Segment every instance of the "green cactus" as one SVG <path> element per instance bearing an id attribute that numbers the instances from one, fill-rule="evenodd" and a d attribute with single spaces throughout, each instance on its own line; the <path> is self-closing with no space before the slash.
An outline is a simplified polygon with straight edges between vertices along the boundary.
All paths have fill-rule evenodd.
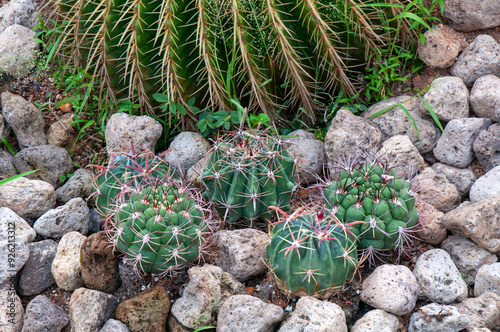
<path id="1" fill-rule="evenodd" d="M 418 34 L 410 28 L 414 16 L 402 14 L 410 0 L 309 0 L 305 1 L 261 0 L 160 0 L 146 1 L 124 0 L 105 1 L 91 0 L 42 0 L 44 8 L 51 8 L 50 18 L 62 25 L 62 33 L 54 36 L 60 46 L 75 69 L 79 67 L 84 68 L 110 95 L 113 100 L 127 99 L 139 103 L 151 113 L 156 106 L 151 94 L 163 93 L 169 96 L 173 107 L 178 103 L 188 109 L 182 120 L 195 120 L 196 116 L 190 110 L 189 99 L 194 96 L 199 108 L 204 108 L 208 102 L 213 110 L 231 108 L 230 99 L 235 97 L 274 118 L 277 109 L 302 109 L 314 123 L 321 98 L 340 88 L 350 97 L 359 92 L 352 80 L 372 54 L 380 54 L 382 59 L 392 56 L 390 52 L 386 54 L 379 51 L 382 45 L 393 43 L 405 47 L 410 37 Z M 413 2 L 409 9 L 418 10 L 421 5 Z"/>
<path id="2" fill-rule="evenodd" d="M 324 210 L 309 210 L 305 207 L 291 215 L 287 215 L 275 224 L 271 232 L 271 240 L 266 249 L 266 257 L 278 285 L 285 293 L 297 296 L 312 296 L 324 298 L 329 296 L 340 288 L 352 277 L 358 266 L 356 242 L 356 238 L 345 225 L 341 224 L 335 216 Z"/>
<path id="3" fill-rule="evenodd" d="M 212 149 L 212 154 L 202 174 L 202 180 L 206 189 L 203 194 L 204 199 L 213 201 L 223 220 L 232 223 L 242 218 L 252 221 L 258 219 L 270 221 L 272 214 L 267 207 L 276 206 L 284 210 L 290 210 L 289 200 L 291 193 L 297 184 L 295 180 L 295 161 L 288 153 L 280 138 L 270 136 L 264 131 L 245 131 L 223 136 L 216 141 Z"/>
<path id="4" fill-rule="evenodd" d="M 204 237 L 209 229 L 205 219 L 204 212 L 191 192 L 176 182 L 168 182 L 159 178 L 147 178 L 141 184 L 132 186 L 121 193 L 107 222 L 107 233 L 116 248 L 125 255 L 125 260 L 134 266 L 137 272 L 147 272 L 161 275 L 175 271 L 191 264 L 200 257 L 205 241 Z"/>
<path id="5" fill-rule="evenodd" d="M 153 178 L 157 177 L 165 179 L 172 179 L 176 177 L 175 173 L 171 168 L 171 164 L 160 156 L 157 156 L 150 152 L 144 152 L 137 154 L 115 156 L 108 167 L 94 165 L 95 168 L 100 169 L 99 173 L 94 179 L 93 185 L 95 190 L 93 196 L 95 197 L 96 209 L 102 216 L 106 216 L 109 212 L 111 207 L 115 205 L 115 201 L 121 191 L 128 186 L 139 185 L 143 179 L 149 177 Z"/>
<path id="6" fill-rule="evenodd" d="M 340 173 L 337 179 L 329 184 L 324 188 L 324 204 L 342 223 L 350 223 L 357 222 L 352 231 L 359 237 L 358 248 L 367 250 L 380 249 L 397 249 L 402 250 L 412 237 L 411 233 L 418 220 L 418 213 L 415 207 L 415 191 L 409 180 L 397 178 L 392 166 L 381 157 L 367 155 L 363 159 L 355 158 L 339 167 Z M 360 163 L 365 165 L 358 168 L 354 166 Z"/>

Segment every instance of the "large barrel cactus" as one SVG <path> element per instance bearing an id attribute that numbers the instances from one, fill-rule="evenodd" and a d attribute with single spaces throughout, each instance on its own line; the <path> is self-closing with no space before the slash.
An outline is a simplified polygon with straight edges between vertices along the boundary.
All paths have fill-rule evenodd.
<path id="1" fill-rule="evenodd" d="M 268 208 L 272 206 L 276 206 L 285 211 L 290 209 L 289 201 L 291 193 L 297 184 L 295 180 L 295 161 L 288 153 L 280 137 L 268 136 L 265 131 L 243 131 L 234 134 L 230 134 L 219 138 L 214 144 L 211 156 L 202 174 L 202 180 L 206 189 L 202 197 L 213 201 L 223 220 L 232 223 L 242 218 L 252 221 L 257 219 L 270 220 L 272 215 Z"/>
<path id="2" fill-rule="evenodd" d="M 314 296 L 323 298 L 329 296 L 340 288 L 352 277 L 358 266 L 356 242 L 355 236 L 331 214 L 327 211 L 318 209 L 306 211 L 297 211 L 290 216 L 286 215 L 278 222 L 274 226 L 271 232 L 271 240 L 266 249 L 266 257 L 278 285 L 285 293 L 297 296 Z"/>
<path id="3" fill-rule="evenodd" d="M 53 10 L 50 18 L 62 25 L 59 43 L 61 53 L 66 52 L 74 68 L 85 68 L 102 87 L 107 87 L 111 97 L 119 100 L 126 99 L 138 102 L 148 110 L 153 110 L 155 106 L 152 93 L 165 93 L 173 105 L 181 104 L 188 110 L 183 119 L 194 119 L 188 100 L 194 96 L 199 107 L 204 108 L 208 101 L 213 110 L 231 109 L 230 99 L 235 97 L 273 117 L 277 109 L 290 107 L 303 110 L 313 121 L 321 99 L 339 87 L 350 96 L 358 92 L 352 80 L 367 61 L 370 55 L 379 52 L 380 46 L 388 42 L 404 45 L 413 33 L 410 27 L 414 16 L 401 14 L 410 0 L 311 0 L 305 1 L 259 0 L 43 0 L 45 7 Z M 414 2 L 410 8 L 418 8 Z"/>
<path id="4" fill-rule="evenodd" d="M 176 182 L 167 182 L 159 178 L 148 178 L 140 184 L 132 186 L 121 193 L 107 223 L 107 229 L 108 235 L 116 248 L 125 255 L 125 260 L 131 264 L 137 272 L 147 272 L 160 275 L 175 271 L 191 264 L 198 259 L 205 244 L 205 237 L 208 230 L 208 226 L 204 217 L 204 212 L 191 192 Z"/>
<path id="5" fill-rule="evenodd" d="M 94 178 L 93 184 L 95 191 L 93 195 L 95 197 L 96 209 L 102 216 L 106 216 L 113 207 L 117 204 L 116 199 L 121 191 L 130 186 L 139 185 L 146 178 L 151 178 L 174 179 L 175 173 L 168 162 L 160 156 L 157 156 L 150 152 L 142 152 L 138 154 L 124 155 L 115 156 L 107 167 L 103 166 L 94 165 L 99 171 L 98 175 Z"/>
<path id="6" fill-rule="evenodd" d="M 324 202 L 326 207 L 344 223 L 356 223 L 352 230 L 359 238 L 359 248 L 371 250 L 376 249 L 403 249 L 412 237 L 411 233 L 418 220 L 418 213 L 415 207 L 415 192 L 409 180 L 398 178 L 391 166 L 384 157 L 368 156 L 358 159 L 351 163 L 344 163 L 338 167 L 340 172 L 337 178 L 324 188 Z M 358 168 L 354 167 L 355 163 L 363 165 Z"/>

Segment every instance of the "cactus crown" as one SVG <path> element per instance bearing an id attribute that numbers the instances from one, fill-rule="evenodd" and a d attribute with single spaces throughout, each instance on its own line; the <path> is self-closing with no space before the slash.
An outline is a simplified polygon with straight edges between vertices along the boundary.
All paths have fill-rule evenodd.
<path id="1" fill-rule="evenodd" d="M 335 166 L 338 172 L 337 177 L 324 187 L 324 203 L 327 209 L 333 213 L 343 224 L 353 223 L 352 231 L 359 237 L 359 248 L 371 253 L 375 250 L 398 249 L 401 253 L 413 237 L 411 234 L 414 230 L 418 220 L 418 215 L 415 205 L 415 191 L 410 180 L 397 178 L 394 169 L 397 165 L 389 163 L 387 156 L 377 156 L 373 154 L 364 154 L 339 163 Z"/>
<path id="2" fill-rule="evenodd" d="M 251 221 L 258 219 L 270 220 L 272 213 L 268 210 L 268 206 L 277 206 L 284 210 L 290 209 L 289 201 L 291 193 L 297 184 L 295 180 L 295 161 L 288 153 L 280 138 L 267 135 L 267 131 L 241 131 L 235 134 L 230 134 L 219 138 L 214 144 L 208 164 L 202 174 L 202 180 L 206 188 L 203 197 L 212 201 L 215 205 L 223 219 L 231 223 L 241 218 L 245 218 Z"/>
<path id="3" fill-rule="evenodd" d="M 266 257 L 278 285 L 285 293 L 300 296 L 313 296 L 324 298 L 329 296 L 338 290 L 352 277 L 358 266 L 356 242 L 356 237 L 350 232 L 349 228 L 344 225 L 329 211 L 322 208 L 303 207 L 290 215 L 285 215 L 274 226 L 271 232 L 271 240 L 266 249 Z"/>

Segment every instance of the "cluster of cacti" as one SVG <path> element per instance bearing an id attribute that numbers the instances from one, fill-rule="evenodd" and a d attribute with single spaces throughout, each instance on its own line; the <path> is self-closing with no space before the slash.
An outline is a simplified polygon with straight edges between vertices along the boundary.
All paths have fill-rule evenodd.
<path id="1" fill-rule="evenodd" d="M 106 216 L 114 205 L 119 193 L 125 188 L 129 186 L 139 185 L 144 178 L 160 178 L 169 179 L 176 176 L 169 162 L 159 156 L 157 156 L 150 152 L 143 152 L 138 154 L 120 155 L 115 156 L 107 167 L 101 166 L 93 166 L 101 171 L 94 179 L 93 186 L 95 190 L 94 194 L 97 211 L 103 216 Z"/>
<path id="2" fill-rule="evenodd" d="M 108 167 L 97 166 L 102 170 L 94 180 L 96 208 L 106 219 L 106 231 L 115 248 L 125 255 L 125 261 L 129 262 L 137 273 L 147 272 L 158 274 L 168 273 L 192 264 L 199 257 L 204 246 L 208 225 L 198 199 L 191 190 L 183 186 L 181 181 L 174 177 L 169 163 L 162 158 L 149 152 L 134 155 L 124 155 L 114 159 Z"/>
<path id="3" fill-rule="evenodd" d="M 120 194 L 116 205 L 108 221 L 107 231 L 116 248 L 127 256 L 125 260 L 132 264 L 137 271 L 158 274 L 163 274 L 182 268 L 191 264 L 200 257 L 201 251 L 205 244 L 205 237 L 208 227 L 203 211 L 189 190 L 181 186 L 179 182 L 166 181 L 159 178 L 150 179 L 139 185 L 130 187 L 126 192 Z"/>
<path id="4" fill-rule="evenodd" d="M 268 136 L 266 131 L 239 131 L 241 132 L 220 137 L 214 144 L 209 161 L 202 174 L 202 180 L 206 188 L 202 196 L 213 202 L 223 220 L 232 223 L 242 218 L 252 221 L 257 219 L 270 220 L 272 216 L 269 206 L 276 206 L 283 210 L 290 209 L 289 201 L 291 193 L 297 184 L 295 180 L 295 161 L 288 153 L 283 143 L 279 137 Z"/>
<path id="5" fill-rule="evenodd" d="M 415 205 L 415 194 L 410 181 L 397 177 L 392 167 L 383 157 L 371 156 L 366 156 L 362 158 L 354 158 L 347 162 L 337 165 L 338 177 L 324 188 L 324 202 L 326 207 L 344 223 L 358 222 L 350 229 L 359 237 L 359 249 L 402 249 L 408 240 L 413 227 L 417 224 L 418 214 Z M 355 167 L 361 164 L 360 168 Z"/>
<path id="6" fill-rule="evenodd" d="M 81 0 L 43 0 L 44 7 L 53 10 L 50 18 L 62 25 L 60 35 L 54 35 L 62 51 L 70 52 L 69 60 L 75 68 L 85 68 L 102 87 L 107 87 L 111 98 L 120 100 L 127 99 L 138 102 L 148 110 L 153 110 L 155 106 L 152 93 L 165 93 L 174 105 L 180 102 L 188 111 L 183 120 L 193 119 L 197 116 L 189 111 L 188 99 L 194 97 L 199 108 L 204 108 L 208 102 L 214 110 L 231 108 L 230 99 L 235 96 L 250 105 L 251 109 L 258 109 L 274 118 L 277 109 L 289 108 L 302 109 L 314 122 L 316 109 L 321 109 L 321 99 L 339 87 L 348 95 L 353 96 L 358 90 L 352 80 L 371 54 L 379 53 L 378 47 L 387 42 L 403 45 L 414 32 L 410 28 L 408 19 L 410 15 L 399 16 L 411 0 L 346 1 L 342 0 L 285 1 L 279 0 L 157 0 L 149 1 L 117 0 L 113 1 Z"/>
<path id="7" fill-rule="evenodd" d="M 286 215 L 275 224 L 271 232 L 271 240 L 266 249 L 266 257 L 278 285 L 286 294 L 298 296 L 306 296 L 327 297 L 338 290 L 352 277 L 358 266 L 356 238 L 333 214 L 323 209 L 309 209 L 303 208 L 290 215 Z"/>

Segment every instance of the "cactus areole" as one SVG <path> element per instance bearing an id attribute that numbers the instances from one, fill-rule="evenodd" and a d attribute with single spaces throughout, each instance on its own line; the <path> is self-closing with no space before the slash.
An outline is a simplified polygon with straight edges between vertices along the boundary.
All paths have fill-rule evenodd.
<path id="1" fill-rule="evenodd" d="M 222 137 L 215 142 L 212 150 L 212 154 L 207 165 L 202 174 L 202 180 L 206 188 L 203 197 L 214 203 L 222 219 L 230 223 L 237 222 L 241 217 L 252 221 L 257 219 L 270 220 L 272 215 L 268 208 L 270 206 L 276 206 L 283 210 L 290 210 L 289 200 L 292 192 L 297 184 L 295 180 L 295 161 L 288 153 L 279 137 L 268 136 L 264 131 L 246 131 Z"/>
<path id="2" fill-rule="evenodd" d="M 337 180 L 324 188 L 324 202 L 326 207 L 344 223 L 358 222 L 353 228 L 353 232 L 359 237 L 359 248 L 388 249 L 401 248 L 412 237 L 410 233 L 412 228 L 417 224 L 418 214 L 415 205 L 415 194 L 409 181 L 397 178 L 394 171 L 379 159 L 375 158 L 372 162 L 358 169 L 347 167 L 342 169 Z"/>
<path id="3" fill-rule="evenodd" d="M 337 291 L 352 277 L 358 266 L 356 238 L 335 216 L 328 212 L 316 209 L 308 212 L 297 211 L 290 216 L 286 216 L 275 224 L 271 232 L 271 240 L 266 249 L 266 257 L 279 288 L 286 294 L 297 296 L 314 296 L 320 298 L 326 298 Z"/>

